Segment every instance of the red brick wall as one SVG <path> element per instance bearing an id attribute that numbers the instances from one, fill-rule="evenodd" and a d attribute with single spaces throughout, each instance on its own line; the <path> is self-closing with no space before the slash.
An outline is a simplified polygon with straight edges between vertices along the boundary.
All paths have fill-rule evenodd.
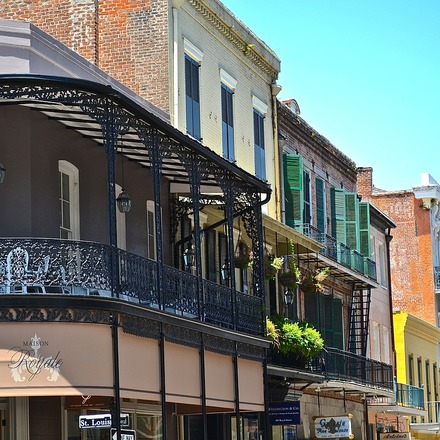
<path id="1" fill-rule="evenodd" d="M 373 169 L 369 167 L 357 167 L 357 193 L 363 197 L 370 199 L 373 188 L 372 176 L 373 174 Z"/>
<path id="2" fill-rule="evenodd" d="M 399 191 L 401 192 L 376 193 L 365 199 L 370 199 L 374 205 L 390 217 L 398 226 L 392 230 L 393 239 L 390 244 L 392 291 L 393 308 L 398 308 L 406 311 L 436 326 L 436 317 L 432 252 L 430 218 L 430 212 L 422 208 L 422 201 L 415 199 L 413 191 Z M 363 186 L 358 184 L 359 189 Z"/>
<path id="3" fill-rule="evenodd" d="M 168 24 L 168 1 L 162 0 L 83 0 L 79 2 L 68 0 L 7 0 L 0 8 L 0 18 L 29 21 L 66 45 L 138 94 L 169 113 Z"/>

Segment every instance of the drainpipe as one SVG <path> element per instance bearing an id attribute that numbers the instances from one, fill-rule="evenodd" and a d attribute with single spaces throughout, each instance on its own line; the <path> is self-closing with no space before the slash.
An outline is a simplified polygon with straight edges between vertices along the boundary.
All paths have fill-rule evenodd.
<path id="1" fill-rule="evenodd" d="M 387 277 L 389 296 L 389 303 L 391 322 L 391 334 L 392 336 L 391 341 L 392 353 L 393 355 L 394 377 L 396 377 L 396 357 L 395 346 L 394 333 L 393 314 L 392 295 L 391 272 L 390 268 L 391 264 L 390 257 L 390 243 L 393 238 L 391 234 L 391 228 L 388 228 L 386 235 L 386 251 L 388 267 L 387 268 Z"/>
<path id="2" fill-rule="evenodd" d="M 178 104 L 179 93 L 178 92 L 179 88 L 178 75 L 179 58 L 178 23 L 178 10 L 183 4 L 184 0 L 173 0 L 172 14 L 173 20 L 173 81 L 173 117 L 172 122 L 174 127 L 178 128 L 179 117 Z"/>

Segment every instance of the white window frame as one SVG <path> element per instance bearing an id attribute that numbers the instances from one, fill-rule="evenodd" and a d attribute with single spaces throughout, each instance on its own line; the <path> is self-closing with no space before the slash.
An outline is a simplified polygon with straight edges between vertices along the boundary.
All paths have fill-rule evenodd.
<path id="1" fill-rule="evenodd" d="M 65 160 L 59 160 L 58 165 L 59 173 L 66 174 L 69 178 L 69 189 L 70 201 L 69 199 L 70 211 L 69 213 L 70 217 L 70 231 L 71 235 L 68 239 L 76 240 L 80 240 L 80 215 L 79 192 L 79 169 L 71 163 Z M 59 185 L 61 185 L 61 181 L 59 179 Z M 60 220 L 60 230 L 61 228 L 61 218 Z M 59 199 L 59 204 L 61 201 Z"/>
<path id="2" fill-rule="evenodd" d="M 150 200 L 147 200 L 146 205 L 146 236 L 147 244 L 146 249 L 147 257 L 153 260 L 156 260 L 156 241 L 155 216 L 155 208 L 154 201 Z M 153 251 L 154 255 L 150 255 L 150 235 L 153 240 Z M 152 227 L 152 231 L 150 231 L 149 218 L 149 214 L 153 215 L 152 216 L 153 222 Z"/>
<path id="3" fill-rule="evenodd" d="M 378 246 L 378 256 L 377 254 L 379 266 L 380 279 L 380 283 L 383 288 L 388 288 L 387 272 L 386 267 L 386 259 L 385 244 L 379 241 Z"/>
<path id="4" fill-rule="evenodd" d="M 116 209 L 116 218 L 117 240 L 117 246 L 119 249 L 126 250 L 126 213 L 122 212 L 118 209 Z M 123 190 L 121 186 L 115 183 L 115 187 L 116 199 L 117 199 Z"/>

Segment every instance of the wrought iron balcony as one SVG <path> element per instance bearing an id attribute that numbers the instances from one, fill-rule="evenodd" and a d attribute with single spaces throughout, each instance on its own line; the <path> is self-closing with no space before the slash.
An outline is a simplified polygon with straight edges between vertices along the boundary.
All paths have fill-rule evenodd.
<path id="1" fill-rule="evenodd" d="M 360 385 L 383 389 L 389 391 L 394 389 L 393 371 L 391 365 L 387 364 L 332 347 L 325 347 L 319 356 L 311 359 L 306 362 L 298 363 L 298 359 L 292 357 L 284 356 L 276 352 L 273 353 L 272 360 L 272 364 L 292 368 L 298 368 L 303 370 L 322 374 L 325 380 L 329 380 L 356 383 Z"/>
<path id="2" fill-rule="evenodd" d="M 344 244 L 339 242 L 331 236 L 320 231 L 315 227 L 309 224 L 303 224 L 301 225 L 296 225 L 295 229 L 308 237 L 313 239 L 323 245 L 323 247 L 320 251 L 321 254 L 336 261 L 341 264 L 360 273 L 361 274 L 377 281 L 376 265 L 374 261 L 354 250 Z M 438 287 L 440 290 L 440 275 L 438 278 Z"/>
<path id="3" fill-rule="evenodd" d="M 155 261 L 99 243 L 81 241 L 48 239 L 25 239 L 5 238 L 0 240 L 0 294 L 32 294 L 87 295 L 110 297 L 193 319 L 252 334 L 263 334 L 263 300 L 258 297 L 238 292 L 228 287 L 216 284 L 170 266 L 160 265 Z"/>
<path id="4" fill-rule="evenodd" d="M 424 393 L 424 389 L 414 386 L 406 384 L 400 383 L 396 383 L 396 403 L 401 406 L 410 408 L 414 408 L 422 410 L 425 408 Z"/>

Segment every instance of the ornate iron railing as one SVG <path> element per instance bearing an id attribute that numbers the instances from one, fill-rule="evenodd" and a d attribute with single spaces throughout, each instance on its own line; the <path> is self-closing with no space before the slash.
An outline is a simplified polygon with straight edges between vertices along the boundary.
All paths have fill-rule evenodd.
<path id="1" fill-rule="evenodd" d="M 396 383 L 396 400 L 397 404 L 406 407 L 415 408 L 423 410 L 425 408 L 424 389 L 411 385 L 400 383 Z"/>
<path id="2" fill-rule="evenodd" d="M 297 358 L 293 356 L 287 357 L 275 352 L 272 358 L 272 363 L 278 365 L 322 374 L 325 379 L 344 382 L 347 381 L 361 385 L 377 387 L 383 389 L 392 391 L 394 389 L 393 370 L 391 365 L 380 362 L 342 350 L 332 347 L 325 347 L 319 356 L 299 363 Z"/>
<path id="3" fill-rule="evenodd" d="M 346 245 L 337 241 L 336 239 L 331 236 L 320 231 L 315 227 L 309 224 L 302 224 L 300 225 L 294 225 L 296 230 L 322 244 L 324 246 L 320 250 L 321 254 L 338 262 L 372 279 L 376 280 L 377 278 L 375 262 L 369 258 L 352 249 Z M 437 277 L 438 281 L 438 287 L 440 290 L 440 275 Z"/>
<path id="4" fill-rule="evenodd" d="M 5 238 L 0 240 L 0 294 L 26 294 L 30 293 L 76 295 L 92 295 L 106 297 L 115 297 L 125 301 L 134 302 L 143 306 L 237 330 L 253 334 L 263 334 L 263 299 L 242 293 L 206 280 L 200 280 L 197 276 L 166 265 L 159 269 L 157 262 L 110 246 L 92 242 L 50 239 L 37 239 Z M 162 273 L 162 292 L 158 290 L 158 273 Z"/>

